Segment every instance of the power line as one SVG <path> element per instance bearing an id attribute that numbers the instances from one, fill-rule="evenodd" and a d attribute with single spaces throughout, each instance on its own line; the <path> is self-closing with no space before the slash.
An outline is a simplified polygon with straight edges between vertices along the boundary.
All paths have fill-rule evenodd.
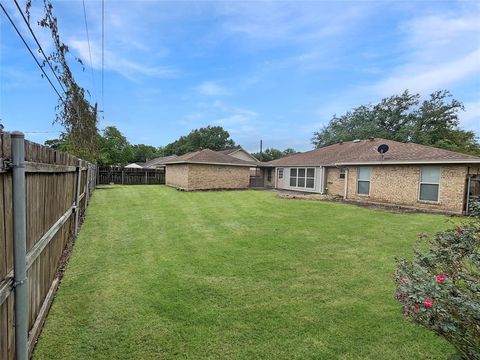
<path id="1" fill-rule="evenodd" d="M 58 133 L 62 133 L 62 131 L 23 131 L 23 133 L 30 134 L 41 134 Z"/>
<path id="2" fill-rule="evenodd" d="M 95 98 L 97 98 L 97 94 L 95 80 L 93 70 L 93 65 L 91 49 L 90 43 L 88 26 L 86 10 L 85 1 L 86 0 L 82 0 L 83 4 L 84 19 L 86 32 L 88 47 L 90 63 L 92 79 L 92 83 L 93 89 L 95 93 Z"/>
<path id="3" fill-rule="evenodd" d="M 62 102 L 64 102 L 63 98 L 60 94 L 56 87 L 55 87 L 36 57 L 26 41 L 20 32 L 10 16 L 4 7 L 0 2 L 0 6 L 10 22 L 28 50 L 38 66 L 41 70 L 44 75 Z"/>
<path id="4" fill-rule="evenodd" d="M 105 39 L 104 32 L 104 23 L 105 25 L 104 19 L 105 7 L 104 0 L 102 0 L 102 61 L 102 68 L 101 72 L 102 76 L 102 109 L 103 107 L 102 119 L 104 119 L 105 104 L 104 91 L 104 37 Z"/>
<path id="5" fill-rule="evenodd" d="M 24 14 L 19 5 L 17 0 L 14 0 L 15 3 L 18 10 L 22 16 L 23 19 L 25 23 L 29 29 L 36 43 L 46 62 L 49 66 L 52 72 L 56 78 L 59 84 L 63 91 L 64 92 L 66 92 L 64 87 L 49 60 L 44 51 L 35 34 Z"/>

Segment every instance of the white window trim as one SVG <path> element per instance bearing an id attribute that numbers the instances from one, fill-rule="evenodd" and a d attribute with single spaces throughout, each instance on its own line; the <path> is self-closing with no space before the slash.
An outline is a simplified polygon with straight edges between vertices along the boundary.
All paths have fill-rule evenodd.
<path id="1" fill-rule="evenodd" d="M 360 180 L 359 177 L 360 171 L 360 167 L 357 168 L 356 183 L 356 195 L 360 196 L 369 197 L 372 191 L 372 184 L 371 180 L 373 169 L 374 168 L 370 167 L 370 177 L 368 181 L 369 184 L 369 190 L 368 194 L 365 194 L 359 193 L 358 188 L 359 190 L 359 181 L 366 182 L 368 182 L 365 180 Z M 365 166 L 368 167 L 370 166 Z"/>
<path id="2" fill-rule="evenodd" d="M 423 203 L 438 204 L 440 203 L 441 187 L 440 185 L 441 181 L 442 171 L 442 167 L 439 167 L 439 181 L 438 183 L 426 182 L 422 182 L 422 168 L 424 167 L 420 167 L 419 170 L 419 183 L 418 188 L 417 201 Z M 438 192 L 437 199 L 436 201 L 432 200 L 428 200 L 420 199 L 421 187 L 422 184 L 429 185 L 437 185 L 438 187 Z"/>
<path id="3" fill-rule="evenodd" d="M 290 167 L 289 170 L 288 184 L 289 188 L 301 190 L 311 191 L 315 191 L 316 189 L 317 171 L 315 167 Z M 305 182 L 305 186 L 303 187 L 299 187 L 298 184 L 298 180 L 299 176 L 298 175 L 299 169 L 305 169 L 305 178 L 304 176 Z M 297 186 L 292 186 L 290 182 L 291 180 L 291 172 L 292 168 L 297 170 L 296 182 Z M 313 178 L 307 176 L 307 169 L 312 169 L 314 170 L 314 174 Z M 307 179 L 313 179 L 313 187 L 307 187 Z"/>

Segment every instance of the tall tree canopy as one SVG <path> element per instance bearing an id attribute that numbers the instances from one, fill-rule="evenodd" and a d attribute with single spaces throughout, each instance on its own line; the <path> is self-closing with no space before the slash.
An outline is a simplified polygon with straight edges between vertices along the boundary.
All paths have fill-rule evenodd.
<path id="1" fill-rule="evenodd" d="M 133 153 L 131 146 L 124 135 L 114 126 L 109 126 L 104 129 L 103 134 L 99 139 L 100 147 L 100 151 L 98 161 L 99 165 L 125 165 L 131 161 Z"/>
<path id="2" fill-rule="evenodd" d="M 480 146 L 473 131 L 466 131 L 459 128 L 459 113 L 464 110 L 463 103 L 453 98 L 449 91 L 445 90 L 433 92 L 427 100 L 420 101 L 420 94 L 412 94 L 407 90 L 400 95 L 396 95 L 383 99 L 377 104 L 362 105 L 340 116 L 334 115 L 327 125 L 313 135 L 312 142 L 317 148 L 333 144 L 342 141 L 350 141 L 356 139 L 364 139 L 371 136 L 404 142 L 412 142 L 472 154 L 480 155 Z"/>
<path id="3" fill-rule="evenodd" d="M 69 66 L 67 59 L 69 52 L 68 46 L 63 43 L 60 37 L 58 28 L 57 19 L 53 12 L 53 6 L 50 0 L 43 0 L 43 13 L 38 25 L 50 31 L 51 38 L 53 42 L 52 51 L 49 55 L 44 54 L 42 49 L 37 50 L 46 56 L 42 64 L 43 67 L 50 67 L 58 81 L 62 90 L 56 108 L 57 111 L 55 121 L 61 124 L 65 130 L 62 136 L 63 140 L 64 150 L 81 158 L 91 161 L 96 161 L 98 150 L 97 105 L 92 106 L 86 98 L 84 89 L 77 83 Z M 29 23 L 31 19 L 30 13 L 31 0 L 26 0 L 26 12 Z M 79 63 L 83 65 L 81 59 L 75 58 Z"/>
<path id="4" fill-rule="evenodd" d="M 270 161 L 278 159 L 284 157 L 292 155 L 297 153 L 294 149 L 290 148 L 288 148 L 282 151 L 274 148 L 267 148 L 264 152 L 260 153 L 261 152 L 253 153 L 252 154 L 253 156 L 262 161 Z"/>
<path id="5" fill-rule="evenodd" d="M 157 148 L 153 146 L 149 145 L 141 144 L 137 144 L 135 145 L 131 145 L 132 156 L 129 161 L 130 162 L 140 163 L 145 162 L 154 158 L 163 156 L 164 152 L 162 148 Z"/>
<path id="6" fill-rule="evenodd" d="M 187 136 L 182 136 L 177 140 L 165 146 L 165 155 L 174 155 L 172 154 L 180 155 L 201 149 L 221 150 L 235 147 L 236 145 L 234 141 L 230 138 L 230 134 L 220 126 L 208 126 L 203 128 L 192 130 Z"/>

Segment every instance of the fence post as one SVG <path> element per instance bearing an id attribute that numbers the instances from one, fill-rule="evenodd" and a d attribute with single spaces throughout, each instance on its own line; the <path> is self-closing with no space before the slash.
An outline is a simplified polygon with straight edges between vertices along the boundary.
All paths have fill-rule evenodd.
<path id="1" fill-rule="evenodd" d="M 14 276 L 15 298 L 15 351 L 17 360 L 28 360 L 28 310 L 26 262 L 26 205 L 25 182 L 25 147 L 24 134 L 20 132 L 12 132 L 11 136 L 13 171 L 12 169 L 13 210 L 13 231 L 14 253 Z"/>
<path id="2" fill-rule="evenodd" d="M 124 183 L 124 170 L 122 167 L 121 178 L 121 182 L 123 186 Z"/>
<path id="3" fill-rule="evenodd" d="M 87 164 L 87 170 L 85 184 L 85 196 L 84 207 L 85 211 L 87 209 L 90 195 L 90 164 Z"/>
<path id="4" fill-rule="evenodd" d="M 147 173 L 149 172 L 145 171 L 145 184 L 148 184 L 148 177 Z"/>
<path id="5" fill-rule="evenodd" d="M 75 219 L 74 232 L 74 236 L 76 237 L 78 233 L 79 224 L 80 206 L 80 191 L 81 181 L 82 165 L 82 161 L 78 159 L 77 174 L 76 197 L 75 200 Z"/>

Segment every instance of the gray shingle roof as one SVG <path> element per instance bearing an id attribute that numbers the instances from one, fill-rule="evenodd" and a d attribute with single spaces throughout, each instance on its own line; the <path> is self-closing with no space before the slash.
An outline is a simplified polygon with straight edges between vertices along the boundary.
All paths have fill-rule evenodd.
<path id="1" fill-rule="evenodd" d="M 172 155 L 170 156 L 160 157 L 149 160 L 142 164 L 141 164 L 143 168 L 148 168 L 165 165 L 165 163 L 177 157 L 177 155 Z"/>
<path id="2" fill-rule="evenodd" d="M 366 140 L 343 142 L 310 151 L 271 161 L 268 164 L 275 166 L 318 166 L 377 163 L 440 163 L 444 162 L 449 163 L 480 163 L 480 158 L 473 156 L 460 153 L 418 144 L 410 143 L 404 143 L 378 138 Z M 377 149 L 380 144 L 387 144 L 390 150 L 383 157 L 378 153 Z"/>
<path id="3" fill-rule="evenodd" d="M 215 164 L 220 165 L 249 166 L 247 167 L 256 166 L 249 162 L 245 161 L 226 154 L 208 149 L 188 153 L 177 157 L 167 162 L 167 164 L 190 163 Z"/>

